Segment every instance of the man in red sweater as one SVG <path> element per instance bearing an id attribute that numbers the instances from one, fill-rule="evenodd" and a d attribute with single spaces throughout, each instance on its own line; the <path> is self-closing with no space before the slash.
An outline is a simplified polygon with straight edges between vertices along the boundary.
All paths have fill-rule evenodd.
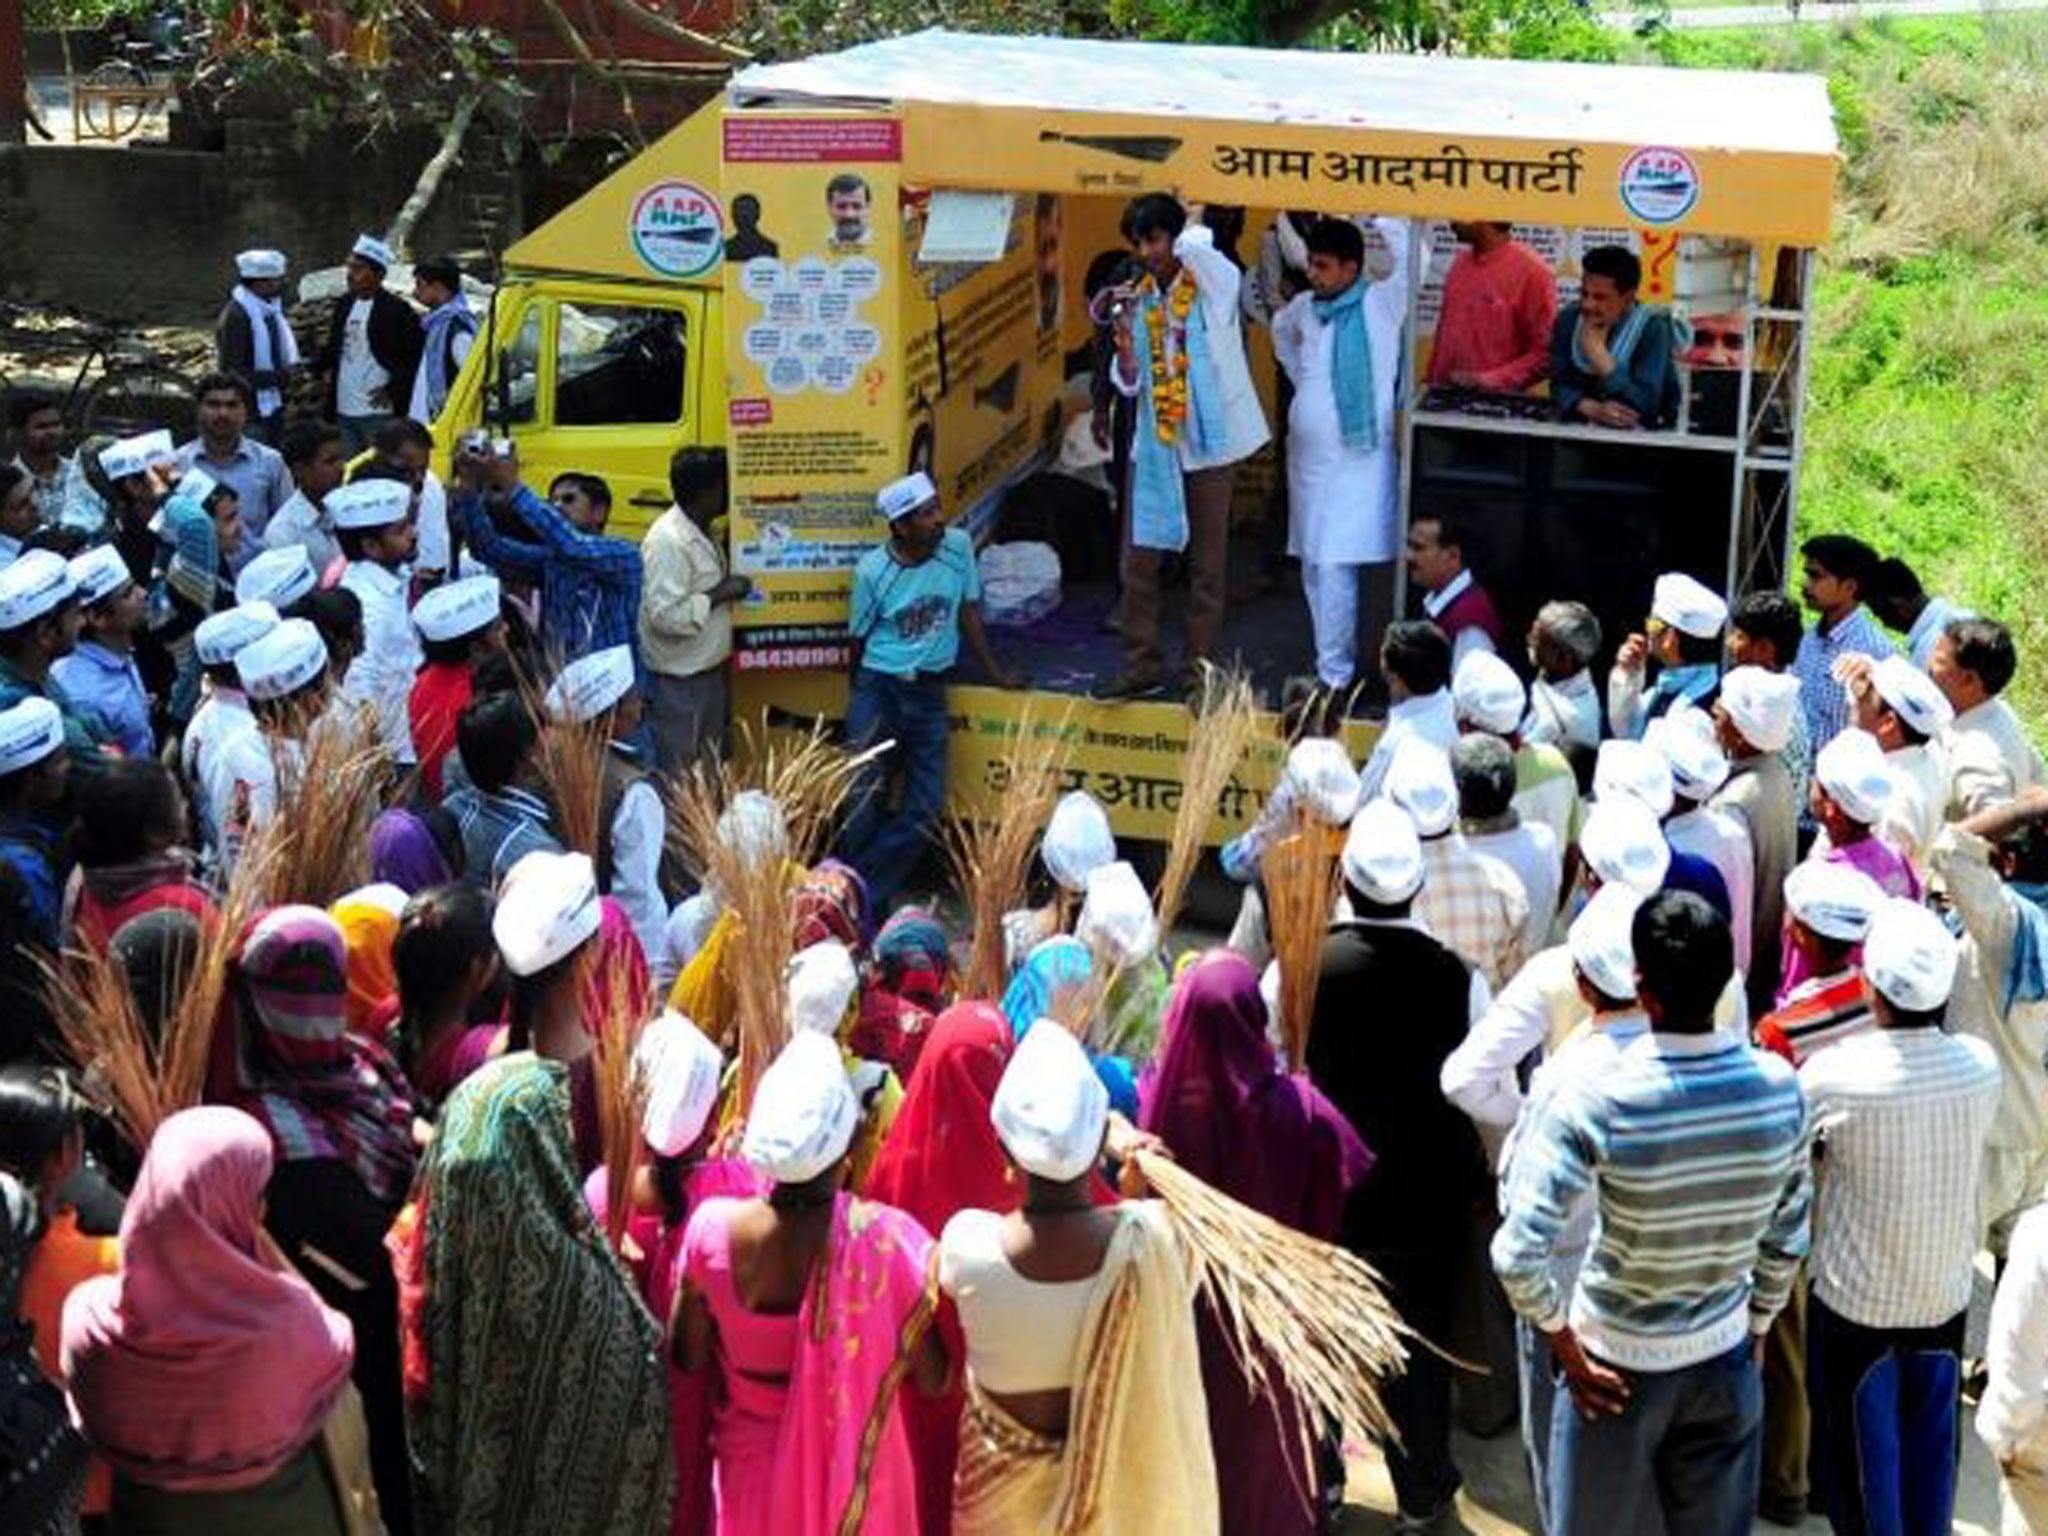
<path id="1" fill-rule="evenodd" d="M 1523 393 L 1547 373 L 1549 342 L 1557 308 L 1555 277 L 1541 256 L 1512 238 L 1512 225 L 1504 222 L 1454 222 L 1451 229 L 1466 248 L 1456 256 L 1446 276 L 1428 374 L 1428 384 L 1502 393 Z"/>
<path id="2" fill-rule="evenodd" d="M 435 802 L 442 797 L 444 760 L 455 745 L 457 720 L 473 695 L 472 670 L 481 657 L 504 649 L 505 628 L 501 614 L 500 582 L 494 575 L 472 576 L 428 591 L 414 607 L 411 618 L 421 637 L 424 661 L 408 695 L 408 719 L 423 786 Z"/>

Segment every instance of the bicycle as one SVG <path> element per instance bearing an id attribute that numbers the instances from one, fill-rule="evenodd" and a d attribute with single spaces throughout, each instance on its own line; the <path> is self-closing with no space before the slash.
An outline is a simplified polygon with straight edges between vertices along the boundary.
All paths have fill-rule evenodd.
<path id="1" fill-rule="evenodd" d="M 177 76 L 203 59 L 208 32 L 203 28 L 188 32 L 176 18 L 160 18 L 156 37 L 137 38 L 128 34 L 126 26 L 110 27 L 110 41 L 119 52 L 99 64 L 72 87 L 75 139 L 99 138 L 118 143 L 140 129 L 155 109 L 169 106 L 177 95 Z M 68 42 L 65 49 L 69 74 Z"/>
<path id="2" fill-rule="evenodd" d="M 85 351 L 60 406 L 69 432 L 76 440 L 99 434 L 119 438 L 164 427 L 180 442 L 196 434 L 197 391 L 191 378 L 145 344 L 112 325 L 81 321 Z M 39 313 L 28 306 L 0 301 L 0 315 L 12 340 L 21 339 L 21 320 Z M 72 351 L 55 331 L 45 328 L 39 346 L 47 353 Z"/>

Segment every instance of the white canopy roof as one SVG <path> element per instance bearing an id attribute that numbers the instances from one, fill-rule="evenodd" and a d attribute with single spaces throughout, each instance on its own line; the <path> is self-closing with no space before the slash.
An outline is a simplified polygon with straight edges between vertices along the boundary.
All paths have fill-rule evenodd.
<path id="1" fill-rule="evenodd" d="M 1815 75 L 1473 59 L 966 34 L 931 30 L 816 57 L 744 69 L 729 83 L 730 100 L 738 106 L 818 106 L 922 102 L 1034 109 L 1048 113 L 1136 115 L 1478 137 L 1666 145 L 1690 151 L 1755 151 L 1834 157 L 1837 141 L 1824 80 Z"/>

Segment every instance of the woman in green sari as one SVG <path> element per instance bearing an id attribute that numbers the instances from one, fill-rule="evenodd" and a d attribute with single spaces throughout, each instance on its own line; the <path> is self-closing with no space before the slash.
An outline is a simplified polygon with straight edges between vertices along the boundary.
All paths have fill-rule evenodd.
<path id="1" fill-rule="evenodd" d="M 573 1168 L 566 1068 L 525 1052 L 494 1060 L 460 1085 L 446 1102 L 434 1145 L 424 1161 L 416 1217 L 394 1233 L 407 1339 L 408 1431 L 422 1528 L 446 1536 L 641 1536 L 668 1528 L 673 1485 L 668 1396 L 658 1326 L 591 1217 Z"/>

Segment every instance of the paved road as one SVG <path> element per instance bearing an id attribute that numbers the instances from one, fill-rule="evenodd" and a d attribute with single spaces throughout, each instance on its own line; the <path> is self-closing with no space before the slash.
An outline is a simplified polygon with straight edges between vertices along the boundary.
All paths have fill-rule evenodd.
<path id="1" fill-rule="evenodd" d="M 1526 1463 L 1516 1430 L 1483 1442 L 1457 1433 L 1453 1455 L 1466 1480 L 1455 1514 L 1439 1523 L 1432 1536 L 1537 1536 Z M 1998 1536 L 1998 1474 L 1994 1463 L 1966 1419 L 1957 1508 L 1951 1536 Z M 1383 1461 L 1369 1448 L 1350 1456 L 1347 1518 L 1339 1528 L 1342 1536 L 1377 1536 L 1391 1530 L 1394 1504 Z M 1980 1254 L 1966 1350 L 1980 1354 L 1991 1292 L 1989 1256 Z M 1830 1528 L 1824 1517 L 1810 1516 L 1796 1531 L 1796 1536 L 1829 1536 Z M 1785 1528 L 1758 1521 L 1753 1536 L 1785 1536 Z M 1965 1415 L 1974 1416 L 1975 1403 L 1964 1403 Z"/>
<path id="2" fill-rule="evenodd" d="M 2048 8 L 2048 0 L 1841 0 L 1837 3 L 1804 3 L 1796 15 L 1788 5 L 1686 6 L 1672 10 L 1669 23 L 1675 30 L 1738 29 L 1803 23 L 1830 24 L 1878 18 L 2036 12 Z M 1601 19 L 1609 26 L 1631 30 L 1643 18 L 1631 12 L 1605 12 Z"/>

